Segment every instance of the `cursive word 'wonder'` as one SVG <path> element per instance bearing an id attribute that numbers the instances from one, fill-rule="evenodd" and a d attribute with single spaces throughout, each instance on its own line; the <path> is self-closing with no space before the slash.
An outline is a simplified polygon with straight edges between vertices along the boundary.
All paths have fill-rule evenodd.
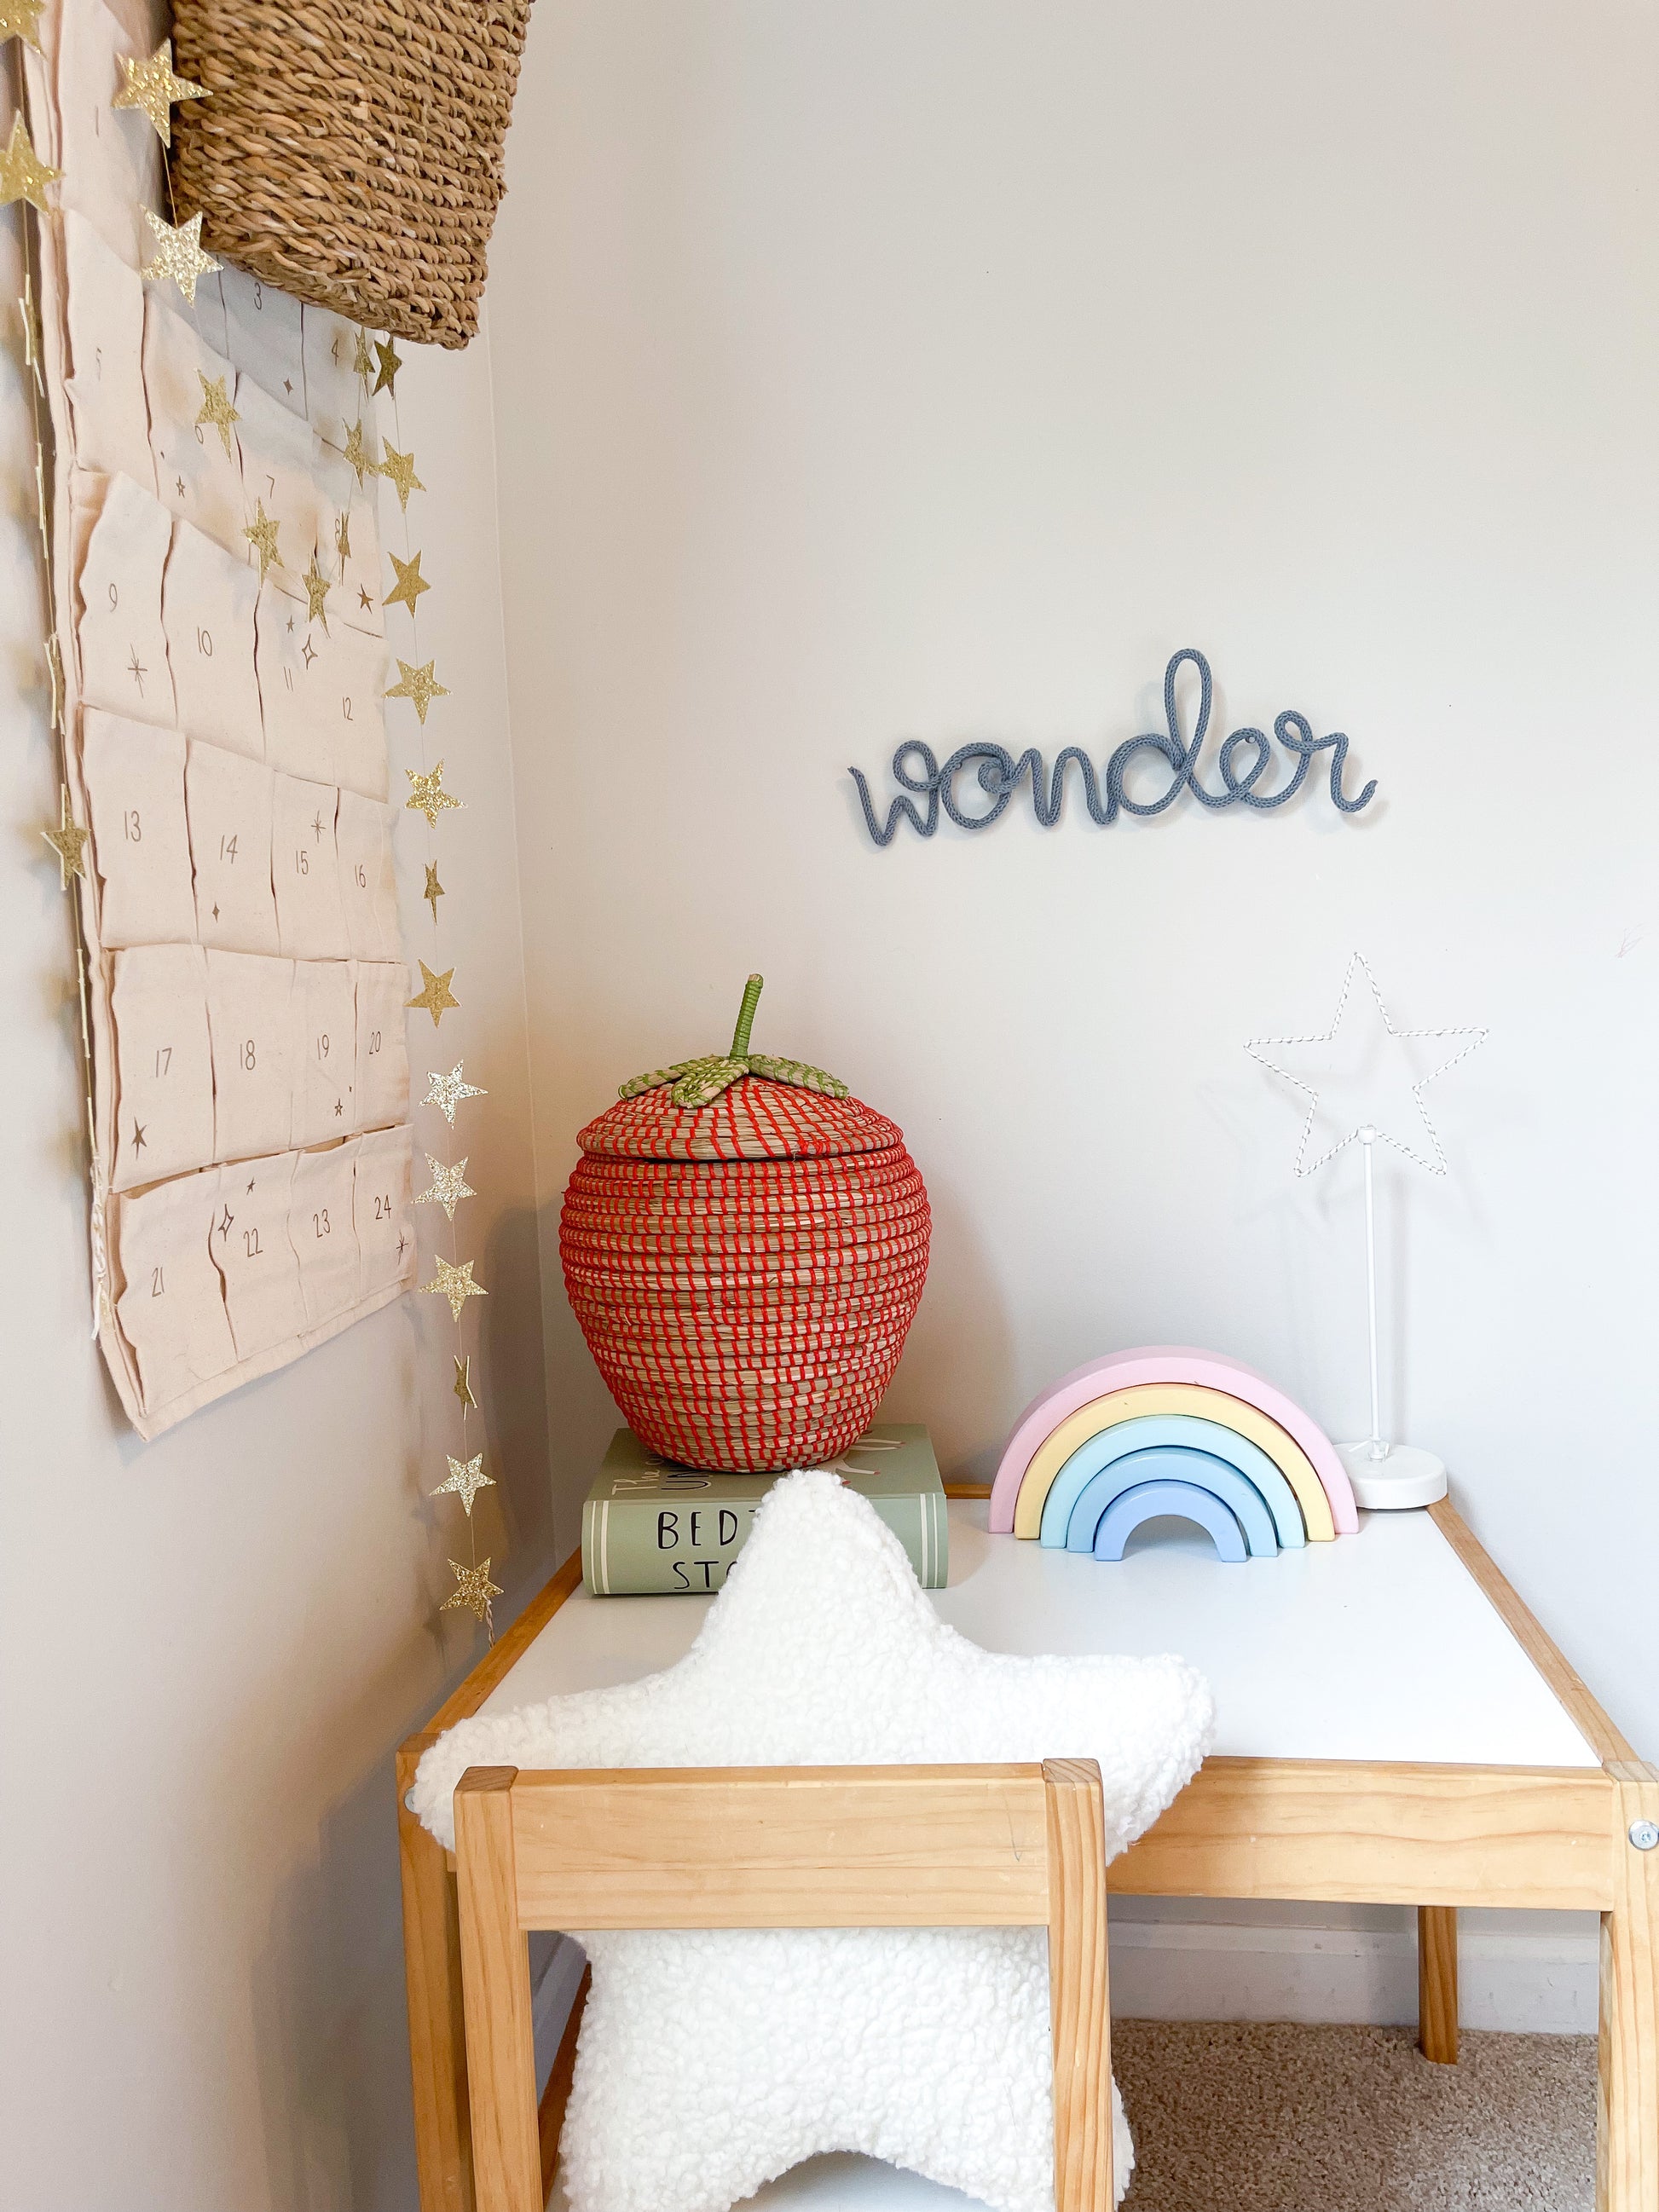
<path id="1" fill-rule="evenodd" d="M 1188 647 L 1171 655 L 1164 684 L 1166 730 L 1133 737 L 1116 747 L 1106 763 L 1103 784 L 1091 757 L 1077 745 L 1062 749 L 1048 773 L 1040 751 L 1029 748 L 1017 758 L 999 744 L 980 740 L 960 747 L 941 765 L 929 745 L 914 738 L 900 744 L 891 758 L 891 775 L 902 790 L 880 823 L 864 775 L 851 769 L 869 833 L 878 848 L 889 845 L 904 817 L 923 838 L 937 831 L 940 811 L 963 830 L 982 830 L 1000 817 L 1023 780 L 1029 779 L 1033 811 L 1040 825 L 1053 826 L 1061 812 L 1068 768 L 1076 765 L 1088 814 L 1098 825 L 1112 824 L 1120 812 L 1138 817 L 1159 815 L 1187 789 L 1206 808 L 1219 810 L 1237 805 L 1267 811 L 1287 804 L 1300 790 L 1317 755 L 1328 750 L 1328 790 L 1333 805 L 1344 814 L 1355 814 L 1370 804 L 1378 787 L 1374 777 L 1352 799 L 1342 792 L 1342 776 L 1350 740 L 1340 732 L 1316 738 L 1305 717 L 1290 709 L 1276 717 L 1273 734 L 1296 765 L 1274 790 L 1259 788 L 1274 756 L 1267 734 L 1253 726 L 1238 728 L 1222 739 L 1214 762 L 1223 788 L 1209 789 L 1200 777 L 1200 760 L 1210 725 L 1212 685 L 1210 666 L 1202 653 Z M 1125 794 L 1125 778 L 1132 763 L 1146 754 L 1164 761 L 1171 771 L 1167 788 L 1155 799 L 1134 799 Z M 1192 663 L 1200 678 L 1200 699 L 1192 738 L 1182 740 L 1176 696 L 1176 675 L 1183 661 Z M 981 798 L 974 812 L 964 808 L 959 776 L 971 766 Z"/>

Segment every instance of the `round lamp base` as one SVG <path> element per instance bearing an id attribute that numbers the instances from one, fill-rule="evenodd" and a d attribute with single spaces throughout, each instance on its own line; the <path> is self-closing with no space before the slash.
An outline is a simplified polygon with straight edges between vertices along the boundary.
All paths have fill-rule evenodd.
<path id="1" fill-rule="evenodd" d="M 1445 1465 L 1435 1454 L 1410 1445 L 1391 1444 L 1383 1457 L 1372 1457 L 1372 1447 L 1367 1441 L 1338 1445 L 1337 1449 L 1351 1480 L 1357 1505 L 1367 1510 L 1389 1510 L 1423 1507 L 1446 1497 L 1448 1487 Z"/>

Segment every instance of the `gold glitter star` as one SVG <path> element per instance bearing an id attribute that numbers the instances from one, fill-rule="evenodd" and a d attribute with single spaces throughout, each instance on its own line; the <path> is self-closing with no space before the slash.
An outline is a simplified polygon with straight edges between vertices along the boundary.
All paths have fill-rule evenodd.
<path id="1" fill-rule="evenodd" d="M 473 1613 L 476 1619 L 493 1629 L 492 1598 L 504 1592 L 489 1580 L 490 1560 L 486 1559 L 480 1567 L 465 1567 L 453 1560 L 448 1562 L 458 1578 L 457 1588 L 441 1609 L 465 1608 Z"/>
<path id="2" fill-rule="evenodd" d="M 463 1079 L 463 1063 L 457 1063 L 447 1077 L 435 1071 L 428 1071 L 430 1088 L 422 1103 L 438 1106 L 453 1127 L 458 1105 L 465 1099 L 488 1095 L 485 1090 L 468 1085 Z"/>
<path id="3" fill-rule="evenodd" d="M 21 114 L 15 115 L 9 141 L 0 158 L 0 208 L 23 200 L 44 215 L 50 211 L 45 195 L 46 187 L 60 179 L 61 172 L 39 161 Z"/>
<path id="4" fill-rule="evenodd" d="M 314 550 L 309 568 L 301 580 L 307 593 L 308 605 L 307 620 L 320 620 L 325 634 L 328 635 L 328 623 L 325 603 L 327 593 L 332 582 L 319 572 Z"/>
<path id="5" fill-rule="evenodd" d="M 470 1380 L 470 1355 L 453 1355 L 454 1379 L 452 1387 L 453 1392 L 461 1402 L 464 1415 L 466 1409 L 477 1409 L 477 1401 L 471 1389 Z"/>
<path id="6" fill-rule="evenodd" d="M 74 824 L 68 787 L 60 786 L 60 817 L 58 828 L 44 830 L 40 833 L 57 854 L 60 867 L 60 887 L 67 891 L 74 877 L 88 879 L 83 849 L 91 833 Z"/>
<path id="7" fill-rule="evenodd" d="M 388 556 L 397 574 L 398 580 L 396 588 L 386 597 L 384 604 L 388 607 L 399 604 L 406 605 L 413 615 L 418 597 L 431 587 L 420 573 L 422 553 L 417 550 L 411 560 L 405 562 L 388 551 Z"/>
<path id="8" fill-rule="evenodd" d="M 483 1487 L 495 1486 L 493 1480 L 483 1472 L 483 1452 L 464 1462 L 446 1454 L 450 1476 L 429 1494 L 434 1498 L 451 1493 L 459 1496 L 469 1519 L 477 1492 Z"/>
<path id="9" fill-rule="evenodd" d="M 126 82 L 111 103 L 115 109 L 139 109 L 146 115 L 165 146 L 171 146 L 171 106 L 177 102 L 203 99 L 210 96 L 204 87 L 173 74 L 172 41 L 164 40 L 153 54 L 143 61 L 120 56 Z"/>
<path id="10" fill-rule="evenodd" d="M 367 475 L 378 471 L 378 465 L 373 458 L 372 450 L 365 446 L 363 435 L 364 426 L 361 419 L 349 428 L 343 453 L 345 459 L 355 471 L 359 489 L 362 488 Z"/>
<path id="11" fill-rule="evenodd" d="M 429 1155 L 426 1155 L 432 1180 L 431 1188 L 414 1199 L 416 1204 L 432 1202 L 441 1204 L 448 1219 L 453 1222 L 457 1204 L 477 1194 L 465 1182 L 465 1158 L 453 1167 L 446 1166 Z"/>
<path id="12" fill-rule="evenodd" d="M 41 51 L 39 32 L 39 21 L 45 7 L 45 0 L 0 0 L 0 45 L 15 36 L 21 38 L 38 52 Z"/>
<path id="13" fill-rule="evenodd" d="M 400 453 L 387 442 L 378 471 L 393 483 L 398 493 L 401 508 L 406 512 L 409 498 L 412 491 L 427 489 L 415 473 L 413 453 Z"/>
<path id="14" fill-rule="evenodd" d="M 434 927 L 437 922 L 437 900 L 447 894 L 438 877 L 438 871 L 435 863 L 428 862 L 426 866 L 426 883 L 422 896 L 431 907 Z"/>
<path id="15" fill-rule="evenodd" d="M 430 772 L 424 773 L 409 769 L 404 772 L 413 788 L 410 797 L 405 802 L 406 809 L 422 812 L 434 828 L 440 813 L 447 810 L 460 810 L 463 804 L 442 788 L 443 762 L 441 758 Z"/>
<path id="16" fill-rule="evenodd" d="M 447 688 L 436 682 L 434 673 L 434 661 L 429 661 L 416 668 L 398 657 L 400 682 L 384 694 L 386 698 L 407 698 L 414 704 L 421 724 L 424 724 L 432 699 L 450 696 Z"/>
<path id="17" fill-rule="evenodd" d="M 226 458 L 232 455 L 231 428 L 241 417 L 226 393 L 226 377 L 210 380 L 199 368 L 197 372 L 203 393 L 203 406 L 196 419 L 196 428 L 211 424 L 219 430 Z"/>
<path id="18" fill-rule="evenodd" d="M 453 1320 L 459 1322 L 461 1308 L 466 1298 L 489 1295 L 472 1278 L 473 1263 L 471 1260 L 456 1267 L 440 1256 L 434 1256 L 434 1277 L 432 1282 L 417 1286 L 422 1291 L 445 1296 L 450 1303 Z"/>
<path id="19" fill-rule="evenodd" d="M 435 1027 L 440 1025 L 443 1011 L 459 1008 L 459 1003 L 449 991 L 448 987 L 454 972 L 453 967 L 437 975 L 422 960 L 418 962 L 423 979 L 424 987 L 422 992 L 405 1002 L 407 1008 L 422 1008 L 430 1013 Z"/>
<path id="20" fill-rule="evenodd" d="M 243 535 L 258 550 L 260 564 L 260 580 L 263 584 L 270 565 L 280 561 L 277 540 L 278 521 L 266 515 L 261 500 L 258 503 L 257 519 L 254 524 L 245 528 Z"/>
<path id="21" fill-rule="evenodd" d="M 356 330 L 353 366 L 354 373 L 361 380 L 366 380 L 374 375 L 374 366 L 367 331 L 360 328 Z"/>
<path id="22" fill-rule="evenodd" d="M 396 352 L 394 343 L 389 338 L 386 342 L 375 341 L 374 349 L 378 361 L 378 372 L 372 388 L 371 398 L 384 389 L 392 391 L 395 398 L 395 378 L 403 363 Z"/>
<path id="23" fill-rule="evenodd" d="M 203 216 L 199 212 L 177 228 L 147 208 L 143 212 L 158 241 L 157 256 L 140 271 L 146 279 L 174 280 L 187 303 L 194 305 L 198 281 L 201 276 L 219 270 L 222 264 L 201 249 L 200 234 Z"/>
<path id="24" fill-rule="evenodd" d="M 337 518 L 335 536 L 337 551 L 342 565 L 343 574 L 345 564 L 351 559 L 351 549 L 349 537 L 349 512 L 342 512 Z"/>
<path id="25" fill-rule="evenodd" d="M 32 274 L 26 273 L 23 292 L 17 303 L 23 330 L 25 365 L 32 374 L 37 389 L 44 398 L 46 390 L 41 358 L 41 341 L 38 313 L 34 300 Z M 3 10 L 4 0 L 0 0 L 0 10 Z"/>

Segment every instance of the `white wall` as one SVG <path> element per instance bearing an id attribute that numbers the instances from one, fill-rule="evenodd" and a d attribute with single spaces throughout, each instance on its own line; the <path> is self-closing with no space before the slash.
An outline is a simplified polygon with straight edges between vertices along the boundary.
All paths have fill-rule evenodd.
<path id="1" fill-rule="evenodd" d="M 483 1647 L 465 1615 L 437 1620 L 459 1516 L 428 1503 L 449 1433 L 448 1310 L 437 1300 L 407 1298 L 282 1372 L 231 1395 L 147 1449 L 125 1425 L 90 1338 L 69 914 L 37 825 L 53 818 L 58 777 L 46 726 L 29 435 L 10 307 L 21 277 L 11 215 L 0 230 L 0 808 L 10 843 L 0 887 L 0 1142 L 8 1167 L 0 1316 L 6 1372 L 3 1519 L 0 1523 L 0 2125 L 8 2212 L 407 2211 L 415 2201 L 391 1752 Z M 480 1540 L 515 1607 L 551 1567 L 523 994 L 497 565 L 489 366 L 483 344 L 464 357 L 413 356 L 399 380 L 403 422 L 425 479 L 422 635 L 466 716 L 445 752 L 468 811 L 445 817 L 445 876 L 463 1011 L 441 1033 L 491 1095 L 470 1110 L 470 1225 L 488 1285 L 479 1389 L 500 1488 L 480 1497 Z M 416 1074 L 430 1064 L 430 1025 L 410 1036 Z M 404 875 L 410 944 L 422 905 Z"/>
<path id="2" fill-rule="evenodd" d="M 744 972 L 767 972 L 758 1041 L 828 1065 L 903 1124 L 935 1205 L 933 1274 L 890 1407 L 930 1421 L 951 1469 L 985 1474 L 1026 1396 L 1084 1357 L 1136 1340 L 1214 1344 L 1268 1370 L 1340 1435 L 1364 1424 L 1357 1159 L 1293 1188 L 1294 1112 L 1239 1048 L 1252 1034 L 1322 1024 L 1352 946 L 1368 951 L 1402 1024 L 1491 1023 L 1486 1049 L 1430 1095 L 1455 1173 L 1383 1182 L 1385 1311 L 1394 1425 L 1443 1453 L 1479 1532 L 1627 1732 L 1659 1750 L 1650 1598 L 1659 1510 L 1650 1459 L 1656 1078 L 1652 622 L 1659 590 L 1657 23 L 1625 0 L 1391 0 L 1376 8 L 1212 0 L 566 0 L 534 19 L 492 280 L 508 627 L 541 1183 L 557 1193 L 580 1124 L 636 1069 L 723 1042 Z M 1165 657 L 1192 642 L 1212 659 L 1224 728 L 1293 707 L 1349 733 L 1382 797 L 1354 823 L 1311 801 L 1288 813 L 1037 830 L 1028 817 L 872 850 L 845 770 L 879 771 L 900 738 L 1109 747 L 1156 720 Z M 562 1536 L 613 1413 L 562 1303 L 554 1204 L 542 1221 Z"/>

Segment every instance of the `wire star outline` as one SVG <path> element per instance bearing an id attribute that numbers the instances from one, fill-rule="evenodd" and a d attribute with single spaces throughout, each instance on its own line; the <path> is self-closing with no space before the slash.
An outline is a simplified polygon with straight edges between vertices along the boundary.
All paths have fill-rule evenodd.
<path id="1" fill-rule="evenodd" d="M 1432 1155 L 1428 1158 L 1400 1138 L 1378 1127 L 1376 1137 L 1427 1172 L 1443 1176 L 1449 1165 L 1422 1097 L 1430 1085 L 1474 1052 L 1490 1034 L 1486 1026 L 1473 1025 L 1400 1030 L 1394 1025 L 1372 971 L 1362 953 L 1351 953 L 1334 1014 L 1327 1030 L 1309 1035 L 1263 1036 L 1245 1042 L 1244 1050 L 1260 1065 L 1291 1084 L 1309 1100 L 1292 1170 L 1297 1180 L 1309 1177 L 1360 1138 L 1358 1125 L 1310 1161 L 1307 1158 L 1320 1103 L 1319 1089 L 1268 1056 L 1266 1048 L 1298 1047 L 1334 1042 L 1346 1012 L 1356 971 L 1363 974 L 1388 1036 L 1394 1040 L 1461 1040 L 1455 1050 L 1409 1087 Z"/>

